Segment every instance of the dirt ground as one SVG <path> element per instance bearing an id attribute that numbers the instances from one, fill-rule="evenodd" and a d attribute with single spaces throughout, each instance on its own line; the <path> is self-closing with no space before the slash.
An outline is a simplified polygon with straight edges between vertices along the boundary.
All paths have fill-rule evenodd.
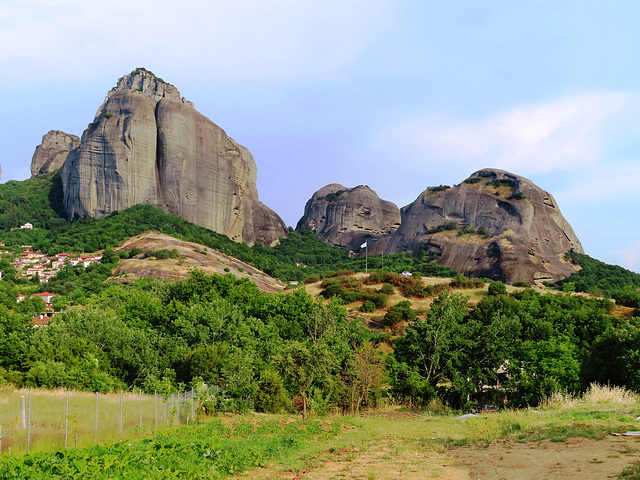
<path id="1" fill-rule="evenodd" d="M 462 447 L 441 451 L 408 449 L 398 444 L 382 442 L 376 449 L 373 445 L 363 446 L 363 450 L 327 451 L 315 458 L 307 472 L 275 471 L 271 468 L 257 469 L 241 475 L 246 478 L 264 479 L 315 480 L 342 479 L 363 480 L 418 480 L 425 479 L 448 480 L 568 480 L 572 479 L 591 480 L 616 479 L 626 467 L 640 460 L 640 440 L 632 437 L 612 437 L 602 440 L 571 438 L 564 442 L 553 442 L 549 441 L 518 443 L 511 440 L 496 441 L 487 446 L 481 445 Z"/>

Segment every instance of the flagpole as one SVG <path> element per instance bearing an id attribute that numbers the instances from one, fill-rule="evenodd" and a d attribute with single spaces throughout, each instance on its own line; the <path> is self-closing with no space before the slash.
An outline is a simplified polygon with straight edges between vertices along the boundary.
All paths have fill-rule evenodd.
<path id="1" fill-rule="evenodd" d="M 366 245 L 365 248 L 365 274 L 369 273 L 368 272 L 368 245 Z"/>

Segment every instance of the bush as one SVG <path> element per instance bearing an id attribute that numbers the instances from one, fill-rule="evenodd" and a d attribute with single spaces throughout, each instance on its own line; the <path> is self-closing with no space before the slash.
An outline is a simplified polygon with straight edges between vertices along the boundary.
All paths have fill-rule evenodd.
<path id="1" fill-rule="evenodd" d="M 368 300 L 372 302 L 378 308 L 382 308 L 386 307 L 387 303 L 387 295 L 378 292 L 374 292 L 365 290 L 361 290 L 360 293 L 360 300 L 364 300 L 364 301 Z"/>
<path id="2" fill-rule="evenodd" d="M 490 284 L 488 290 L 488 294 L 491 296 L 503 295 L 507 293 L 506 285 L 503 282 L 497 281 Z"/>
<path id="3" fill-rule="evenodd" d="M 382 293 L 386 295 L 390 295 L 394 293 L 394 289 L 392 284 L 388 283 L 384 283 L 380 289 L 379 292 Z"/>
<path id="4" fill-rule="evenodd" d="M 513 286 L 516 287 L 530 288 L 531 286 L 532 285 L 528 282 L 522 281 L 517 281 L 513 283 Z"/>
<path id="5" fill-rule="evenodd" d="M 373 312 L 376 310 L 376 306 L 372 301 L 368 300 L 366 300 L 362 305 L 360 309 L 362 312 L 369 313 Z"/>
<path id="6" fill-rule="evenodd" d="M 403 301 L 389 308 L 383 319 L 383 325 L 391 327 L 403 320 L 414 320 L 416 316 L 415 312 L 411 309 L 411 305 L 409 301 Z"/>
<path id="7" fill-rule="evenodd" d="M 457 274 L 450 282 L 449 286 L 455 288 L 467 289 L 476 288 L 482 288 L 484 285 L 484 281 L 480 279 L 472 279 L 465 276 L 461 274 Z"/>

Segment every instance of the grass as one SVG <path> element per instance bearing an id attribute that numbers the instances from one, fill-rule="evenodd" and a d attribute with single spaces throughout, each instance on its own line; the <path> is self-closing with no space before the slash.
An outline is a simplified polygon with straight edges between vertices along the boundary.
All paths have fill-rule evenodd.
<path id="1" fill-rule="evenodd" d="M 65 423 L 67 423 L 67 446 L 83 447 L 99 443 L 135 438 L 165 429 L 176 423 L 178 411 L 177 402 L 170 399 L 165 402 L 159 395 L 157 399 L 152 395 L 142 395 L 142 404 L 138 393 L 124 392 L 122 398 L 122 431 L 120 431 L 120 394 L 99 394 L 97 400 L 98 407 L 97 432 L 96 431 L 96 394 L 87 392 L 69 392 L 68 423 L 65 422 L 66 392 L 62 390 L 54 391 L 39 390 L 33 389 L 31 393 L 30 438 L 30 451 L 50 451 L 65 447 Z M 11 431 L 2 439 L 2 452 L 20 455 L 27 452 L 27 429 L 22 427 L 22 396 L 25 404 L 25 421 L 28 421 L 29 391 L 0 387 L 0 423 L 3 433 L 11 427 Z M 191 414 L 191 402 L 186 407 L 182 402 L 179 413 L 182 421 L 186 421 L 185 414 Z M 142 429 L 139 421 L 142 414 Z"/>
<path id="2" fill-rule="evenodd" d="M 563 442 L 570 438 L 581 437 L 597 440 L 616 432 L 639 429 L 636 419 L 640 407 L 636 396 L 624 390 L 594 385 L 582 396 L 553 395 L 540 408 L 508 411 L 463 419 L 434 403 L 433 410 L 406 412 L 402 416 L 380 415 L 322 417 L 303 422 L 299 416 L 254 414 L 221 416 L 206 420 L 201 424 L 170 429 L 142 439 L 67 449 L 59 449 L 54 453 L 40 452 L 22 456 L 0 456 L 0 471 L 20 472 L 21 476 L 1 478 L 28 478 L 65 471 L 71 472 L 67 478 L 81 477 L 83 471 L 99 472 L 93 478 L 109 478 L 116 472 L 120 478 L 220 478 L 237 475 L 243 478 L 400 478 L 404 476 L 419 478 L 420 472 L 430 472 L 430 478 L 440 478 L 453 463 L 453 449 L 465 446 L 486 447 L 496 441 L 517 443 L 530 442 L 533 448 L 545 441 Z M 626 470 L 621 478 L 640 478 L 640 465 Z"/>

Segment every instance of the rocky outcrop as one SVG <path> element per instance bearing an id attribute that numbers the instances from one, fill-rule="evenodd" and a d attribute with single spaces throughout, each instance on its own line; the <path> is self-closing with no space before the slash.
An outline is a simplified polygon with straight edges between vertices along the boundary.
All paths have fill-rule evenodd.
<path id="1" fill-rule="evenodd" d="M 372 237 L 376 238 L 394 231 L 400 224 L 400 209 L 391 202 L 380 199 L 375 191 L 366 186 L 361 185 L 354 188 L 348 188 L 338 184 L 330 184 L 317 191 L 306 204 L 304 214 L 297 225 L 296 230 L 312 230 L 325 242 L 355 250 L 366 240 Z"/>
<path id="2" fill-rule="evenodd" d="M 119 79 L 117 86 L 110 91 L 94 120 L 84 132 L 80 146 L 70 153 L 62 171 L 65 210 L 70 217 L 102 217 L 140 203 L 155 205 L 192 222 L 228 236 L 236 241 L 272 245 L 289 233 L 280 217 L 259 201 L 256 185 L 256 164 L 249 151 L 227 136 L 221 128 L 195 110 L 192 103 L 181 97 L 178 90 L 144 69 L 139 69 Z"/>
<path id="3" fill-rule="evenodd" d="M 502 170 L 484 169 L 475 173 L 459 185 L 452 187 L 432 187 L 426 190 L 412 203 L 402 208 L 402 222 L 397 231 L 370 245 L 369 254 L 413 251 L 436 257 L 438 263 L 470 276 L 488 277 L 508 282 L 554 280 L 568 276 L 576 271 L 564 259 L 564 254 L 571 250 L 583 253 L 582 247 L 571 227 L 561 213 L 553 196 L 525 178 Z"/>
<path id="4" fill-rule="evenodd" d="M 77 136 L 55 130 L 51 130 L 42 137 L 42 143 L 36 147 L 35 151 L 32 158 L 31 169 L 32 176 L 43 174 L 56 170 L 62 167 L 69 153 L 80 145 L 80 140 Z"/>

